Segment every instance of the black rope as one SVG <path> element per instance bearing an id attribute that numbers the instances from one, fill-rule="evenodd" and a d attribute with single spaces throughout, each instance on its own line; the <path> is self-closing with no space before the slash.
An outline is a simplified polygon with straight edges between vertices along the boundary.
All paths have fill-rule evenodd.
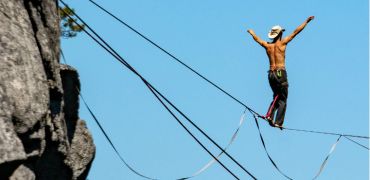
<path id="1" fill-rule="evenodd" d="M 88 32 L 84 29 L 85 34 L 86 33 L 96 42 L 121 63 L 124 65 L 139 77 L 140 77 L 143 82 L 147 85 L 147 87 L 156 92 L 163 98 L 181 114 L 184 115 L 180 110 L 176 107 L 147 81 L 134 69 L 107 43 L 85 22 L 75 13 L 73 14 L 96 36 L 102 41 L 105 45 L 104 45 L 100 42 Z M 256 179 L 255 177 L 250 174 L 252 173 L 250 173 L 233 158 L 226 152 L 212 139 L 203 131 L 201 131 L 204 135 L 222 151 L 229 157 L 239 166 L 244 170 L 254 179 Z M 199 130 L 201 130 L 197 125 L 188 118 L 186 117 L 187 120 Z M 67 7 L 69 7 L 61 0 L 59 0 Z M 216 157 L 212 154 L 209 154 L 214 158 Z M 217 160 L 220 164 L 222 164 L 221 162 Z M 74 22 L 77 24 L 79 23 Z M 196 138 L 193 136 L 192 136 L 192 137 Z"/>
<path id="2" fill-rule="evenodd" d="M 255 118 L 259 132 L 260 137 L 264 148 L 271 162 L 278 171 L 287 178 L 292 179 L 289 177 L 280 170 L 267 151 L 259 126 L 257 122 L 257 118 L 256 115 L 259 117 L 264 119 L 262 116 L 240 101 L 220 87 L 199 73 L 189 66 L 167 51 L 142 34 L 120 19 L 116 16 L 111 13 L 104 8 L 93 1 L 89 0 L 89 1 L 102 10 L 117 20 L 130 29 L 149 42 L 161 50 L 165 53 L 184 66 L 190 70 L 209 83 L 237 102 L 242 105 L 246 108 L 252 113 Z M 294 129 L 290 129 L 288 130 L 292 130 Z M 309 131 L 312 132 L 314 131 Z"/>
<path id="3" fill-rule="evenodd" d="M 319 131 L 309 130 L 305 130 L 299 129 L 289 128 L 283 127 L 283 129 L 294 131 L 304 132 L 313 133 L 320 134 L 333 135 L 338 136 L 338 135 L 350 137 L 359 138 L 369 139 L 369 137 L 367 136 L 361 136 L 357 135 L 345 134 L 336 133 L 328 132 Z"/>
<path id="4" fill-rule="evenodd" d="M 127 163 L 123 157 L 116 148 L 114 144 L 102 126 L 100 122 L 95 115 L 89 106 L 86 102 L 81 93 L 79 93 L 82 100 L 90 115 L 91 115 L 98 126 L 100 130 L 101 130 L 105 137 L 108 141 L 110 145 L 113 149 L 123 164 L 127 167 L 133 172 L 137 175 L 146 179 L 154 180 L 158 180 L 156 178 L 152 178 L 144 175 L 135 170 L 134 168 Z M 77 88 L 78 92 L 81 92 L 78 90 Z"/>
<path id="5" fill-rule="evenodd" d="M 175 60 L 200 77 L 204 80 L 211 84 L 213 86 L 218 89 L 231 98 L 246 108 L 247 108 L 247 110 L 251 111 L 255 114 L 260 115 L 252 109 L 242 102 L 236 98 L 219 86 L 195 70 L 175 56 L 166 50 L 156 43 L 151 40 L 147 37 L 138 31 L 110 12 L 95 2 L 91 0 L 89 0 L 89 1 L 102 10 L 127 27 L 149 42 L 153 45 L 158 48 L 166 54 L 168 55 Z"/>
<path id="6" fill-rule="evenodd" d="M 152 178 L 144 175 L 135 170 L 132 166 L 128 164 L 121 154 L 119 152 L 110 138 L 102 126 L 100 122 L 86 101 L 84 97 L 80 91 L 79 88 L 76 87 L 77 92 L 78 92 L 80 97 L 82 100 L 84 105 L 96 123 L 106 139 L 115 152 L 115 153 L 119 158 L 124 165 L 137 175 L 146 179 L 155 180 L 159 180 L 156 178 Z M 62 55 L 64 63 L 67 64 L 67 62 L 62 50 L 61 48 L 60 51 Z"/>
<path id="7" fill-rule="evenodd" d="M 351 142 L 352 142 L 368 150 L 370 150 L 369 148 L 364 145 L 363 145 L 360 143 L 346 136 L 342 136 L 344 137 Z"/>
<path id="8" fill-rule="evenodd" d="M 254 116 L 253 114 L 253 116 L 255 120 L 256 125 L 259 133 L 260 139 L 264 148 L 265 151 L 270 161 L 275 168 L 276 170 L 277 168 L 278 172 L 288 179 L 290 180 L 294 180 L 288 176 L 283 172 L 280 169 L 274 161 L 267 150 L 263 137 L 261 133 L 260 127 L 259 126 L 258 119 L 255 114 Z"/>
<path id="9" fill-rule="evenodd" d="M 245 172 L 249 175 L 254 179 L 256 179 L 248 170 L 235 159 L 228 153 L 219 145 L 200 128 L 191 120 L 180 110 L 173 104 L 164 96 L 154 88 L 150 85 L 164 100 L 168 103 L 178 112 L 190 123 L 198 130 L 209 140 L 218 148 L 228 157 L 235 163 Z"/>
<path id="10" fill-rule="evenodd" d="M 125 22 L 107 10 L 103 7 L 92 0 L 88 0 L 97 7 L 105 12 L 125 26 L 143 38 L 169 56 L 194 73 L 207 82 L 231 98 L 235 101 L 260 118 L 265 119 L 264 117 L 255 111 L 235 97 L 219 86 L 215 83 L 210 80 L 186 64 L 174 55 L 166 50 L 156 43 Z M 285 128 L 283 129 L 290 130 L 299 131 L 311 133 L 317 133 L 331 135 L 343 135 L 338 133 L 324 132 L 317 131 L 305 130 L 289 128 Z M 370 138 L 366 136 L 348 135 L 348 136 L 352 137 L 365 138 L 369 139 Z"/>
<path id="11" fill-rule="evenodd" d="M 222 163 L 217 159 L 215 155 L 214 155 L 198 140 L 186 127 L 178 118 L 169 108 L 162 100 L 157 94 L 157 91 L 149 84 L 147 84 L 147 85 L 152 93 L 153 93 L 160 102 L 166 109 L 180 124 L 197 142 L 198 144 L 202 146 L 202 148 L 206 150 L 208 154 L 209 154 L 225 169 L 232 175 L 237 179 L 239 180 L 239 178 L 232 172 Z M 187 178 L 179 178 L 182 179 L 189 179 L 189 177 L 185 177 Z"/>
<path id="12" fill-rule="evenodd" d="M 260 137 L 266 152 L 270 160 L 277 170 L 283 175 L 289 179 L 291 179 L 282 172 L 276 165 L 268 153 L 262 136 L 259 127 L 257 120 L 257 117 L 262 118 L 264 117 L 262 116 L 237 99 L 233 96 L 218 86 L 190 67 L 171 54 L 166 51 L 162 48 L 149 39 L 144 36 L 140 33 L 132 28 L 122 21 L 123 25 L 124 24 L 157 47 L 186 67 L 190 70 L 195 73 L 202 78 L 227 95 L 246 108 L 253 114 L 257 124 L 260 135 Z M 128 68 L 132 71 L 139 76 L 152 92 L 155 91 L 168 103 L 177 111 L 184 117 L 188 120 L 190 120 L 180 111 L 166 98 L 151 85 L 126 62 L 122 59 L 124 63 L 120 61 L 122 63 Z M 326 132 L 314 131 L 304 130 L 289 128 L 285 128 L 283 129 L 291 130 L 308 132 L 335 135 L 342 135 L 342 134 Z M 351 137 L 366 138 L 370 138 L 365 136 L 347 135 Z M 118 20 L 120 20 L 112 14 L 107 11 L 103 9 L 105 11 L 111 15 Z M 164 105 L 162 100 L 155 94 L 157 98 L 157 99 L 161 101 L 162 105 Z M 90 0 L 90 1 L 96 5 L 98 5 L 96 3 Z M 222 150 L 223 149 L 216 144 L 215 144 L 217 146 Z M 208 135 L 204 134 L 207 138 L 208 138 Z M 169 110 L 167 106 L 166 105 L 166 109 Z M 97 6 L 101 8 L 103 7 L 99 6 Z M 192 121 L 190 122 L 194 125 Z M 212 138 L 210 140 L 213 142 Z M 251 175 L 249 172 L 247 174 Z M 200 131 L 203 133 L 201 129 Z M 197 126 L 194 127 L 198 128 Z M 226 151 L 225 154 L 227 154 Z"/>
<path id="13" fill-rule="evenodd" d="M 86 33 L 93 39 L 102 47 L 109 53 L 113 56 L 123 64 L 126 66 L 126 64 L 124 62 L 120 61 L 118 57 L 115 55 L 102 44 L 99 42 L 90 34 L 85 30 L 83 31 Z M 233 176 L 237 179 L 240 179 L 234 175 L 224 164 L 219 161 L 217 162 L 223 167 Z M 127 163 L 124 164 L 132 171 L 140 176 L 143 176 L 128 165 Z M 202 143 L 202 148 L 205 148 L 206 151 L 214 158 L 216 157 L 207 149 L 206 149 L 204 145 Z M 184 126 L 183 126 L 187 132 L 191 132 Z M 60 0 L 64 5 L 68 7 L 62 0 Z M 196 138 L 195 136 L 191 134 L 192 137 L 195 138 Z M 200 141 L 196 139 L 197 142 L 200 143 Z M 87 25 L 88 24 L 84 23 L 86 26 L 87 28 Z M 178 121 L 181 125 L 182 123 Z M 76 17 L 78 16 L 75 13 Z M 129 69 L 131 70 L 130 67 Z M 106 138 L 108 137 L 107 135 Z M 178 120 L 177 118 L 176 120 Z M 109 139 L 108 140 L 109 142 Z"/>
<path id="14" fill-rule="evenodd" d="M 67 61 L 63 52 L 61 48 L 60 51 L 60 53 L 65 64 L 67 64 Z"/>
<path id="15" fill-rule="evenodd" d="M 119 158 L 124 165 L 137 175 L 146 179 L 155 180 L 159 180 L 156 178 L 154 178 L 146 176 L 140 173 L 136 170 L 130 165 L 129 165 L 123 157 L 119 152 L 110 138 L 106 132 L 98 119 L 95 114 L 90 107 L 86 101 L 84 97 L 80 91 L 79 88 L 76 87 L 77 92 L 78 92 L 80 97 L 82 100 L 84 105 L 96 123 L 106 139 L 115 152 L 115 153 Z M 64 63 L 67 64 L 67 62 L 62 50 L 60 48 L 60 51 L 62 55 Z"/>
<path id="16" fill-rule="evenodd" d="M 105 131 L 100 122 L 97 118 L 95 114 L 90 107 L 84 98 L 82 94 L 78 88 L 76 86 L 76 88 L 79 93 L 80 97 L 82 100 L 90 115 L 92 116 L 99 128 L 102 132 L 109 143 L 114 150 L 117 155 L 124 164 L 132 171 L 136 174 L 144 178 L 154 180 L 160 180 L 156 178 L 153 178 L 143 175 L 137 171 L 130 165 L 124 160 L 123 156 L 121 156 L 117 149 L 115 147 L 113 143 Z M 161 99 L 159 99 L 159 100 L 164 107 L 170 112 L 172 116 L 177 119 L 177 118 L 171 110 L 165 105 Z M 177 178 L 177 180 L 183 180 L 192 178 L 196 176 L 193 175 L 191 176 L 181 178 Z M 65 57 L 64 56 L 63 61 L 67 64 Z M 217 157 L 213 157 L 213 159 L 218 159 Z M 183 122 L 182 124 L 181 122 L 181 126 L 184 126 Z M 189 130 L 189 132 L 193 137 L 193 135 Z M 157 97 L 158 97 L 155 93 L 154 95 Z M 196 141 L 199 143 L 200 143 L 198 140 Z M 203 146 L 203 144 L 199 144 L 202 146 Z M 150 90 L 152 91 L 151 87 Z M 238 129 L 239 130 L 240 126 Z M 197 174 L 198 175 L 201 173 Z"/>

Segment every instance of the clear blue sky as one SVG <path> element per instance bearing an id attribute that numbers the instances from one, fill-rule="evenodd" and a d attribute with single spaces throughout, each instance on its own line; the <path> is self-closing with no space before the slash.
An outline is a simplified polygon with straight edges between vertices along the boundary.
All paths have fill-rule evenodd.
<path id="1" fill-rule="evenodd" d="M 327 1 L 317 0 L 256 1 L 166 0 L 105 1 L 96 0 L 131 25 L 238 98 L 261 114 L 265 113 L 272 98 L 272 93 L 267 80 L 268 60 L 264 50 L 252 40 L 246 30 L 252 28 L 262 39 L 267 40 L 267 32 L 274 25 L 278 24 L 286 28 L 285 35 L 289 34 L 310 15 L 317 17 L 287 47 L 286 63 L 290 85 L 285 127 L 363 135 L 369 135 L 369 5 L 367 0 L 350 1 L 346 0 Z M 82 92 L 119 150 L 134 168 L 148 176 L 164 179 L 172 179 L 191 175 L 210 160 L 210 156 L 182 129 L 147 89 L 143 83 L 85 35 L 81 33 L 77 38 L 62 40 L 62 48 L 69 64 L 79 70 L 82 86 Z M 226 145 L 237 125 L 244 108 L 209 85 L 150 44 L 100 11 L 86 0 L 65 0 L 133 66 L 156 87 L 221 145 Z M 261 126 L 269 151 L 280 168 L 287 174 L 295 179 L 312 179 L 337 137 L 278 130 L 261 121 Z M 264 152 L 252 117 L 248 113 L 246 121 L 229 152 L 259 179 L 285 179 L 272 166 Z M 369 180 L 369 152 L 343 138 L 330 158 L 324 171 L 319 179 L 344 179 Z M 117 179 L 141 179 L 123 166 L 84 107 L 80 107 L 80 117 L 86 120 L 97 148 L 96 156 L 89 175 L 90 180 Z M 220 165 L 216 164 L 195 179 L 234 179 Z M 251 179 L 228 159 L 223 156 L 222 161 L 242 179 Z M 216 155 L 219 151 L 202 137 L 201 139 Z M 362 144 L 369 145 L 368 141 L 359 139 Z"/>

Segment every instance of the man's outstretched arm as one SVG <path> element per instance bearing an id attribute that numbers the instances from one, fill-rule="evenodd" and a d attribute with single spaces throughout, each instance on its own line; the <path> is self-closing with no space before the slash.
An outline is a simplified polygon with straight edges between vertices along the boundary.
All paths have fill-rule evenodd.
<path id="1" fill-rule="evenodd" d="M 292 34 L 283 39 L 283 43 L 287 43 L 286 44 L 290 42 L 293 38 L 294 40 L 294 37 L 302 31 L 310 21 L 314 19 L 314 16 L 309 16 L 311 17 L 308 17 L 306 21 L 299 26 L 297 28 Z"/>
<path id="2" fill-rule="evenodd" d="M 246 31 L 248 32 L 248 33 L 252 35 L 253 39 L 262 46 L 265 47 L 266 47 L 267 43 L 268 42 L 264 41 L 257 36 L 254 32 L 254 31 L 250 29 Z"/>

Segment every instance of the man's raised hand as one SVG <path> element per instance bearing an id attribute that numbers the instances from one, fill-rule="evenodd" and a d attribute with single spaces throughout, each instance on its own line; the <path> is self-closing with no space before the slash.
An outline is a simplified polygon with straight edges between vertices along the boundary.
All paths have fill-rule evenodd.
<path id="1" fill-rule="evenodd" d="M 314 19 L 314 16 L 311 16 L 307 18 L 307 22 L 309 22 Z"/>

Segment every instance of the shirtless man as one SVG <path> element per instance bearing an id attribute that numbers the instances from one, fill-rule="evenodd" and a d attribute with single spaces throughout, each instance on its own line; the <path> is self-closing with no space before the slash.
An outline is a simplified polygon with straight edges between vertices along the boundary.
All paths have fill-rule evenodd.
<path id="1" fill-rule="evenodd" d="M 268 120 L 269 124 L 274 127 L 278 127 L 283 130 L 282 124 L 283 126 L 284 119 L 287 103 L 286 103 L 288 95 L 288 86 L 287 75 L 285 67 L 285 52 L 287 45 L 295 36 L 301 32 L 310 21 L 314 19 L 314 16 L 310 16 L 304 23 L 297 27 L 297 29 L 290 35 L 282 39 L 283 33 L 286 30 L 278 26 L 274 26 L 268 34 L 268 36 L 273 42 L 267 42 L 262 40 L 255 34 L 253 30 L 248 30 L 248 33 L 250 33 L 255 41 L 265 48 L 268 58 L 269 58 L 270 68 L 268 72 L 268 77 L 270 86 L 273 92 L 273 100 L 270 105 L 269 109 L 266 115 L 261 118 Z M 274 115 L 277 109 L 277 114 L 274 123 Z"/>

